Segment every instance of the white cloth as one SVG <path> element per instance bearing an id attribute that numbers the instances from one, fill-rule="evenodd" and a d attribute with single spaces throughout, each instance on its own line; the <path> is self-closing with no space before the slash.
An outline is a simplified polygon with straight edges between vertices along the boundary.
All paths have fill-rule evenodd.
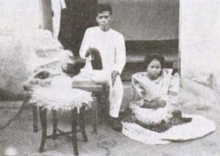
<path id="1" fill-rule="evenodd" d="M 183 141 L 190 140 L 198 138 L 200 138 L 215 131 L 216 130 L 216 126 L 214 122 L 201 116 L 195 115 L 193 115 L 183 114 L 183 117 L 188 117 L 192 118 L 192 122 L 187 123 L 171 127 L 170 129 L 162 133 L 155 132 L 144 128 L 134 123 L 123 123 L 123 128 L 122 133 L 128 137 L 137 141 L 139 141 L 146 144 L 167 144 L 172 142 L 173 141 Z"/>
<path id="2" fill-rule="evenodd" d="M 103 69 L 98 72 L 102 73 L 102 72 L 107 74 L 100 74 L 99 78 L 100 77 L 103 77 L 103 79 L 106 79 L 106 75 L 108 75 L 107 80 L 109 84 L 110 88 L 110 93 L 109 97 L 110 103 L 110 116 L 114 117 L 118 117 L 122 101 L 123 95 L 123 85 L 120 77 L 118 76 L 116 79 L 114 86 L 112 87 L 111 75 L 112 71 L 116 70 L 120 73 L 121 73 L 123 69 L 126 62 L 126 56 L 125 43 L 123 35 L 116 31 L 112 29 L 109 30 L 105 32 L 100 29 L 100 27 L 91 27 L 86 30 L 80 50 L 80 54 L 81 58 L 85 58 L 86 52 L 89 48 L 95 48 L 99 50 L 101 56 L 103 67 Z"/>
<path id="3" fill-rule="evenodd" d="M 55 39 L 58 39 L 60 28 L 61 12 L 61 10 L 66 8 L 66 5 L 65 0 L 52 0 L 52 4 L 53 16 L 53 35 Z"/>

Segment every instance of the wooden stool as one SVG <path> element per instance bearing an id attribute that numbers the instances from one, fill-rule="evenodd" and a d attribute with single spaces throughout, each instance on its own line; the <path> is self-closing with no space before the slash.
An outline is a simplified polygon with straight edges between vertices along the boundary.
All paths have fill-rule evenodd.
<path id="1" fill-rule="evenodd" d="M 40 112 L 39 113 L 39 108 L 36 104 L 32 104 L 32 108 L 33 120 L 33 130 L 35 133 L 38 132 L 39 128 L 38 127 L 38 115 Z M 93 121 L 96 121 L 96 119 L 97 115 L 95 115 L 97 111 L 96 112 L 97 107 L 95 103 L 92 107 L 93 109 Z M 31 96 L 27 96 L 23 103 L 29 103 L 30 97 L 31 99 Z M 55 112 L 53 111 L 52 110 L 53 119 L 55 119 L 56 115 L 55 116 L 56 112 L 55 110 Z M 93 125 L 93 129 L 95 129 L 93 131 L 97 133 L 97 132 L 96 128 L 97 130 L 96 126 L 97 128 L 96 124 L 97 125 L 96 123 L 94 127 Z M 96 99 L 96 95 L 95 97 L 94 94 L 92 94 L 94 98 L 95 99 Z M 54 122 L 57 120 L 53 120 Z M 94 123 L 96 122 L 92 122 Z"/>
<path id="2" fill-rule="evenodd" d="M 32 108 L 33 120 L 33 130 L 34 132 L 38 132 L 38 106 L 36 104 L 32 104 Z M 25 104 L 29 103 L 29 101 L 31 97 L 28 95 L 23 102 L 23 104 Z"/>
<path id="3" fill-rule="evenodd" d="M 38 106 L 36 104 L 32 104 L 32 108 L 33 120 L 33 130 L 34 132 L 38 132 Z M 23 102 L 24 103 L 26 104 L 27 102 L 28 104 L 31 98 L 31 93 L 32 89 L 29 85 L 25 84 L 24 85 L 23 87 L 24 91 L 26 91 L 28 95 L 27 96 Z"/>
<path id="4" fill-rule="evenodd" d="M 32 106 L 33 120 L 33 130 L 34 132 L 38 132 L 38 107 L 35 105 Z"/>
<path id="5" fill-rule="evenodd" d="M 95 134 L 97 134 L 97 129 L 98 121 L 103 122 L 104 118 L 108 118 L 109 111 L 108 102 L 109 87 L 105 85 L 97 85 L 96 87 L 80 86 L 76 86 L 75 88 L 83 89 L 84 90 L 91 91 L 94 101 L 92 105 L 92 114 L 93 132 Z M 39 110 L 38 106 L 34 105 L 32 105 L 33 123 L 33 130 L 34 132 L 38 132 L 38 114 Z"/>
<path id="6" fill-rule="evenodd" d="M 40 119 L 42 127 L 42 131 L 41 142 L 39 150 L 40 153 L 44 151 L 44 147 L 47 139 L 56 139 L 58 135 L 59 136 L 66 136 L 72 140 L 73 150 L 75 156 L 78 156 L 79 152 L 78 153 L 77 138 L 77 120 L 79 116 L 79 124 L 80 130 L 82 134 L 83 139 L 86 143 L 88 141 L 85 129 L 85 106 L 82 106 L 78 115 L 77 111 L 77 107 L 72 110 L 71 111 L 71 131 L 69 132 L 64 132 L 61 130 L 57 128 L 58 121 L 57 117 L 57 113 L 56 110 L 52 110 L 53 131 L 52 135 L 47 135 L 47 109 L 43 108 L 44 107 L 39 107 Z M 68 135 L 72 134 L 71 135 L 71 136 Z"/>
<path id="7" fill-rule="evenodd" d="M 95 134 L 97 134 L 97 127 L 99 119 L 102 123 L 104 118 L 107 118 L 109 110 L 108 104 L 109 102 L 108 97 L 109 91 L 109 87 L 106 85 L 98 85 L 98 84 L 94 86 L 75 86 L 72 88 L 76 88 L 84 90 L 91 91 L 94 101 L 92 105 L 92 114 L 93 132 Z M 32 105 L 33 123 L 33 130 L 34 132 L 38 132 L 39 128 L 38 127 L 38 117 L 39 109 L 37 105 Z M 105 114 L 104 112 L 103 110 L 105 110 Z M 97 104 L 98 102 L 99 106 Z"/>

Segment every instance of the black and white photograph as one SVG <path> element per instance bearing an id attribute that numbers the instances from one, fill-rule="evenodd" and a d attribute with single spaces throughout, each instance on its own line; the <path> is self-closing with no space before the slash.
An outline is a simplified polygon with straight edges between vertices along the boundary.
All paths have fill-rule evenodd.
<path id="1" fill-rule="evenodd" d="M 0 0 L 0 156 L 220 156 L 220 59 L 220 0 L 214 0 Z"/>

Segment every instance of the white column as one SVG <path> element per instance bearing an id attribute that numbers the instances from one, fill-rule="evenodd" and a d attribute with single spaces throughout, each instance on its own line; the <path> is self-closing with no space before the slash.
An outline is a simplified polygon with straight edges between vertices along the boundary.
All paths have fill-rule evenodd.
<path id="1" fill-rule="evenodd" d="M 182 76 L 186 76 L 190 72 L 215 72 L 212 70 L 217 70 L 220 66 L 219 62 L 220 60 L 220 29 L 219 31 L 220 25 L 220 0 L 180 0 L 180 11 L 179 46 L 181 54 L 181 60 Z"/>
<path id="2" fill-rule="evenodd" d="M 66 7 L 65 1 L 63 0 L 52 0 L 52 4 L 53 16 L 53 34 L 54 38 L 58 40 L 59 33 L 60 29 L 61 15 L 62 8 L 63 9 L 67 8 Z"/>
<path id="3" fill-rule="evenodd" d="M 195 78 L 193 79 L 200 82 L 208 82 L 207 80 L 210 78 L 215 81 L 216 81 L 216 85 L 210 86 L 211 87 L 215 87 L 220 88 L 220 27 L 220 0 L 180 0 L 180 9 L 179 46 L 180 51 L 181 55 L 181 77 Z M 220 96 L 220 93 L 217 94 Z"/>

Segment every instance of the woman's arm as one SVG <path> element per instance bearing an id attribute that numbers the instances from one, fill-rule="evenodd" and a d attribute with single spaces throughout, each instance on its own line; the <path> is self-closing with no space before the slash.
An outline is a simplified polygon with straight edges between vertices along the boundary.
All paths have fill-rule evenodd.
<path id="1" fill-rule="evenodd" d="M 137 92 L 139 96 L 144 97 L 145 97 L 147 93 L 146 92 L 146 91 L 141 85 L 138 81 L 134 80 L 133 79 L 133 83 L 135 90 L 136 88 L 136 92 Z"/>

